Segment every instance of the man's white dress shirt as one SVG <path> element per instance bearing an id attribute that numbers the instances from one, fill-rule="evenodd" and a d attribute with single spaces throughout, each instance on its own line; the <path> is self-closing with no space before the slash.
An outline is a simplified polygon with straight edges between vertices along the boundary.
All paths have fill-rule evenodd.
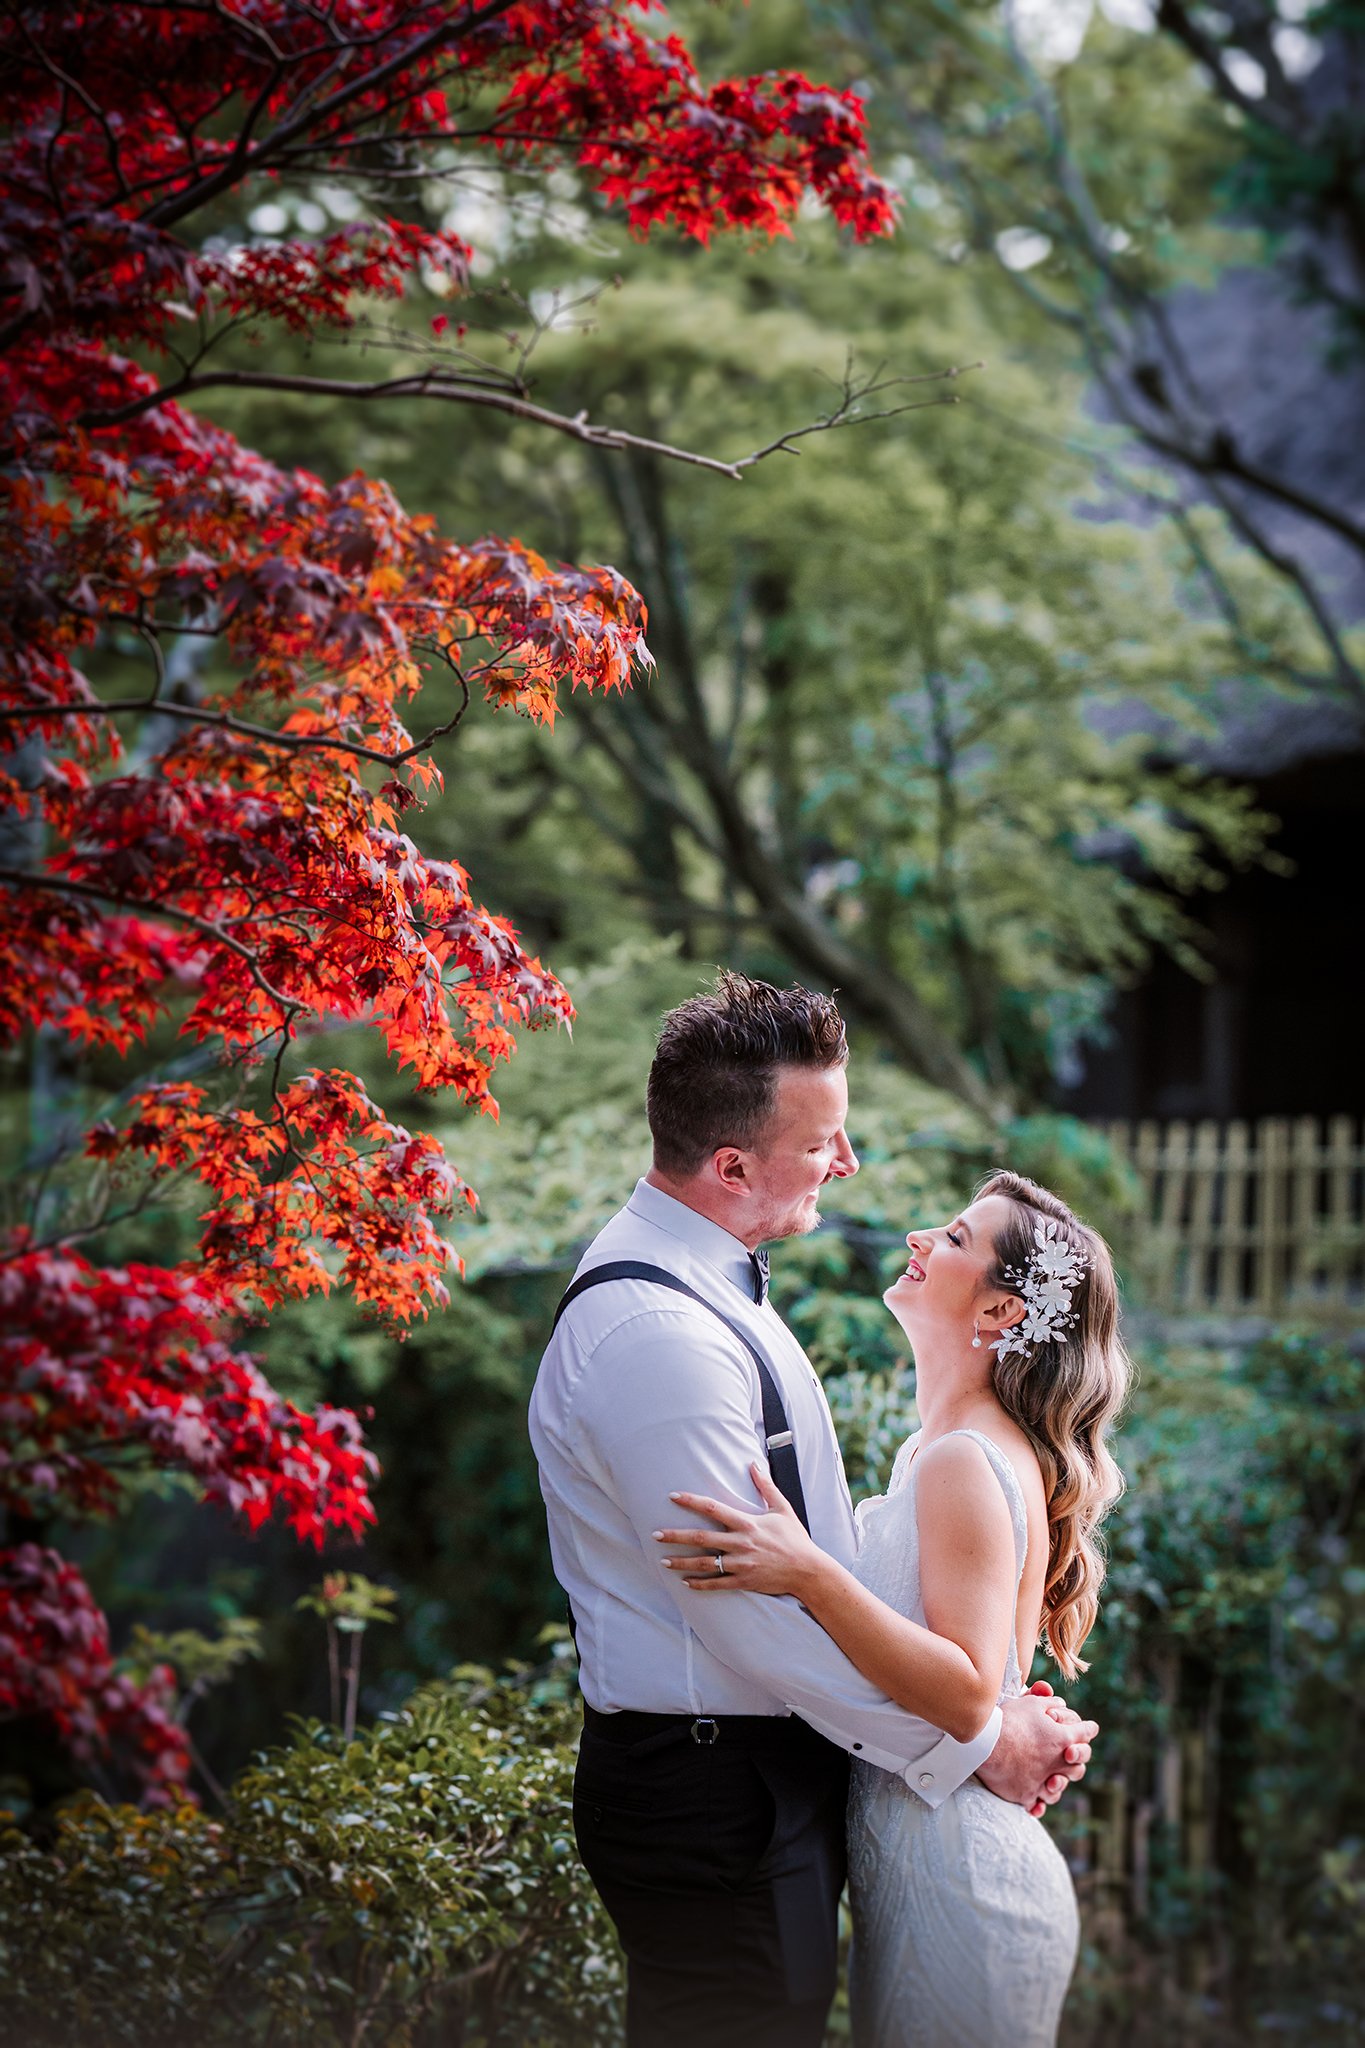
<path id="1" fill-rule="evenodd" d="M 589 1290 L 566 1310 L 544 1355 L 531 1400 L 530 1426 L 546 1507 L 554 1568 L 574 1610 L 583 1694 L 593 1708 L 718 1716 L 798 1714 L 830 1740 L 905 1779 L 930 1805 L 938 1805 L 990 1755 L 1001 1729 L 998 1707 L 975 1740 L 960 1744 L 894 1703 L 862 1676 L 794 1597 L 692 1591 L 666 1569 L 651 1532 L 685 1519 L 668 1495 L 677 1489 L 701 1492 L 749 1511 L 757 1504 L 748 1465 L 766 1456 L 758 1374 L 745 1348 L 710 1309 L 648 1281 L 617 1280 Z M 629 1258 L 662 1267 L 700 1292 L 749 1337 L 769 1364 L 787 1409 L 814 1541 L 848 1567 L 857 1551 L 853 1512 L 828 1403 L 807 1357 L 772 1305 L 753 1301 L 751 1257 L 738 1238 L 642 1179 L 627 1204 L 593 1240 L 578 1271 Z"/>

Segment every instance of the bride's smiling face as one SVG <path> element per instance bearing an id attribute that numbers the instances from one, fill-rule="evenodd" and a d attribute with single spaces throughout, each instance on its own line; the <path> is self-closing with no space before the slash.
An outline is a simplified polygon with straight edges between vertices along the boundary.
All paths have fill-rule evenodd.
<path id="1" fill-rule="evenodd" d="M 994 1265 L 996 1238 L 1010 1218 L 1010 1204 L 1003 1195 L 993 1195 L 975 1201 L 944 1225 L 909 1232 L 907 1265 L 882 1298 L 910 1339 L 933 1332 L 970 1338 L 974 1323 L 988 1312 L 1013 1299 L 987 1283 Z"/>

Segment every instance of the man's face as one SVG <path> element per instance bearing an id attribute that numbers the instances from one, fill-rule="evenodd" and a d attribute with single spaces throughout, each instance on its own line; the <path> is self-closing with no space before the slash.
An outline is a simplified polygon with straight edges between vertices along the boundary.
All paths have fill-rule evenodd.
<path id="1" fill-rule="evenodd" d="M 754 1150 L 746 1155 L 749 1178 L 758 1201 L 755 1243 L 804 1234 L 817 1227 L 819 1193 L 828 1181 L 857 1173 L 859 1163 L 844 1129 L 848 1105 L 848 1090 L 845 1069 L 786 1066 L 779 1069 L 772 1113 Z"/>

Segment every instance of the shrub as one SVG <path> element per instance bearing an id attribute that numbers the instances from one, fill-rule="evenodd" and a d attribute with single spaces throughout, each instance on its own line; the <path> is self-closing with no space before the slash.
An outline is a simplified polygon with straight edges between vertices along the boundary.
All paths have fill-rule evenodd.
<path id="1" fill-rule="evenodd" d="M 614 2041 L 620 1972 L 611 1929 L 576 1858 L 570 1817 L 576 1710 L 520 1677 L 498 1680 L 472 1667 L 416 1693 L 405 1707 L 347 1742 L 335 1728 L 303 1722 L 289 1744 L 262 1755 L 235 1780 L 228 1810 L 214 1819 L 188 1805 L 149 1813 L 87 1797 L 64 1810 L 46 1847 L 11 1826 L 0 1842 L 0 1951 L 12 2037 L 45 2048 L 273 2043 L 446 2048 L 534 2048 Z"/>

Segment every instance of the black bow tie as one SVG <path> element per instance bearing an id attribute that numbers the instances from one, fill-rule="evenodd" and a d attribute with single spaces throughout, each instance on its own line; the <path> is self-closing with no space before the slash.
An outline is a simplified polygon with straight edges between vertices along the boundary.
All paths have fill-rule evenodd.
<path id="1" fill-rule="evenodd" d="M 766 1301 L 769 1289 L 769 1255 L 765 1249 L 760 1249 L 750 1254 L 753 1271 L 753 1293 L 755 1302 L 761 1304 Z"/>

